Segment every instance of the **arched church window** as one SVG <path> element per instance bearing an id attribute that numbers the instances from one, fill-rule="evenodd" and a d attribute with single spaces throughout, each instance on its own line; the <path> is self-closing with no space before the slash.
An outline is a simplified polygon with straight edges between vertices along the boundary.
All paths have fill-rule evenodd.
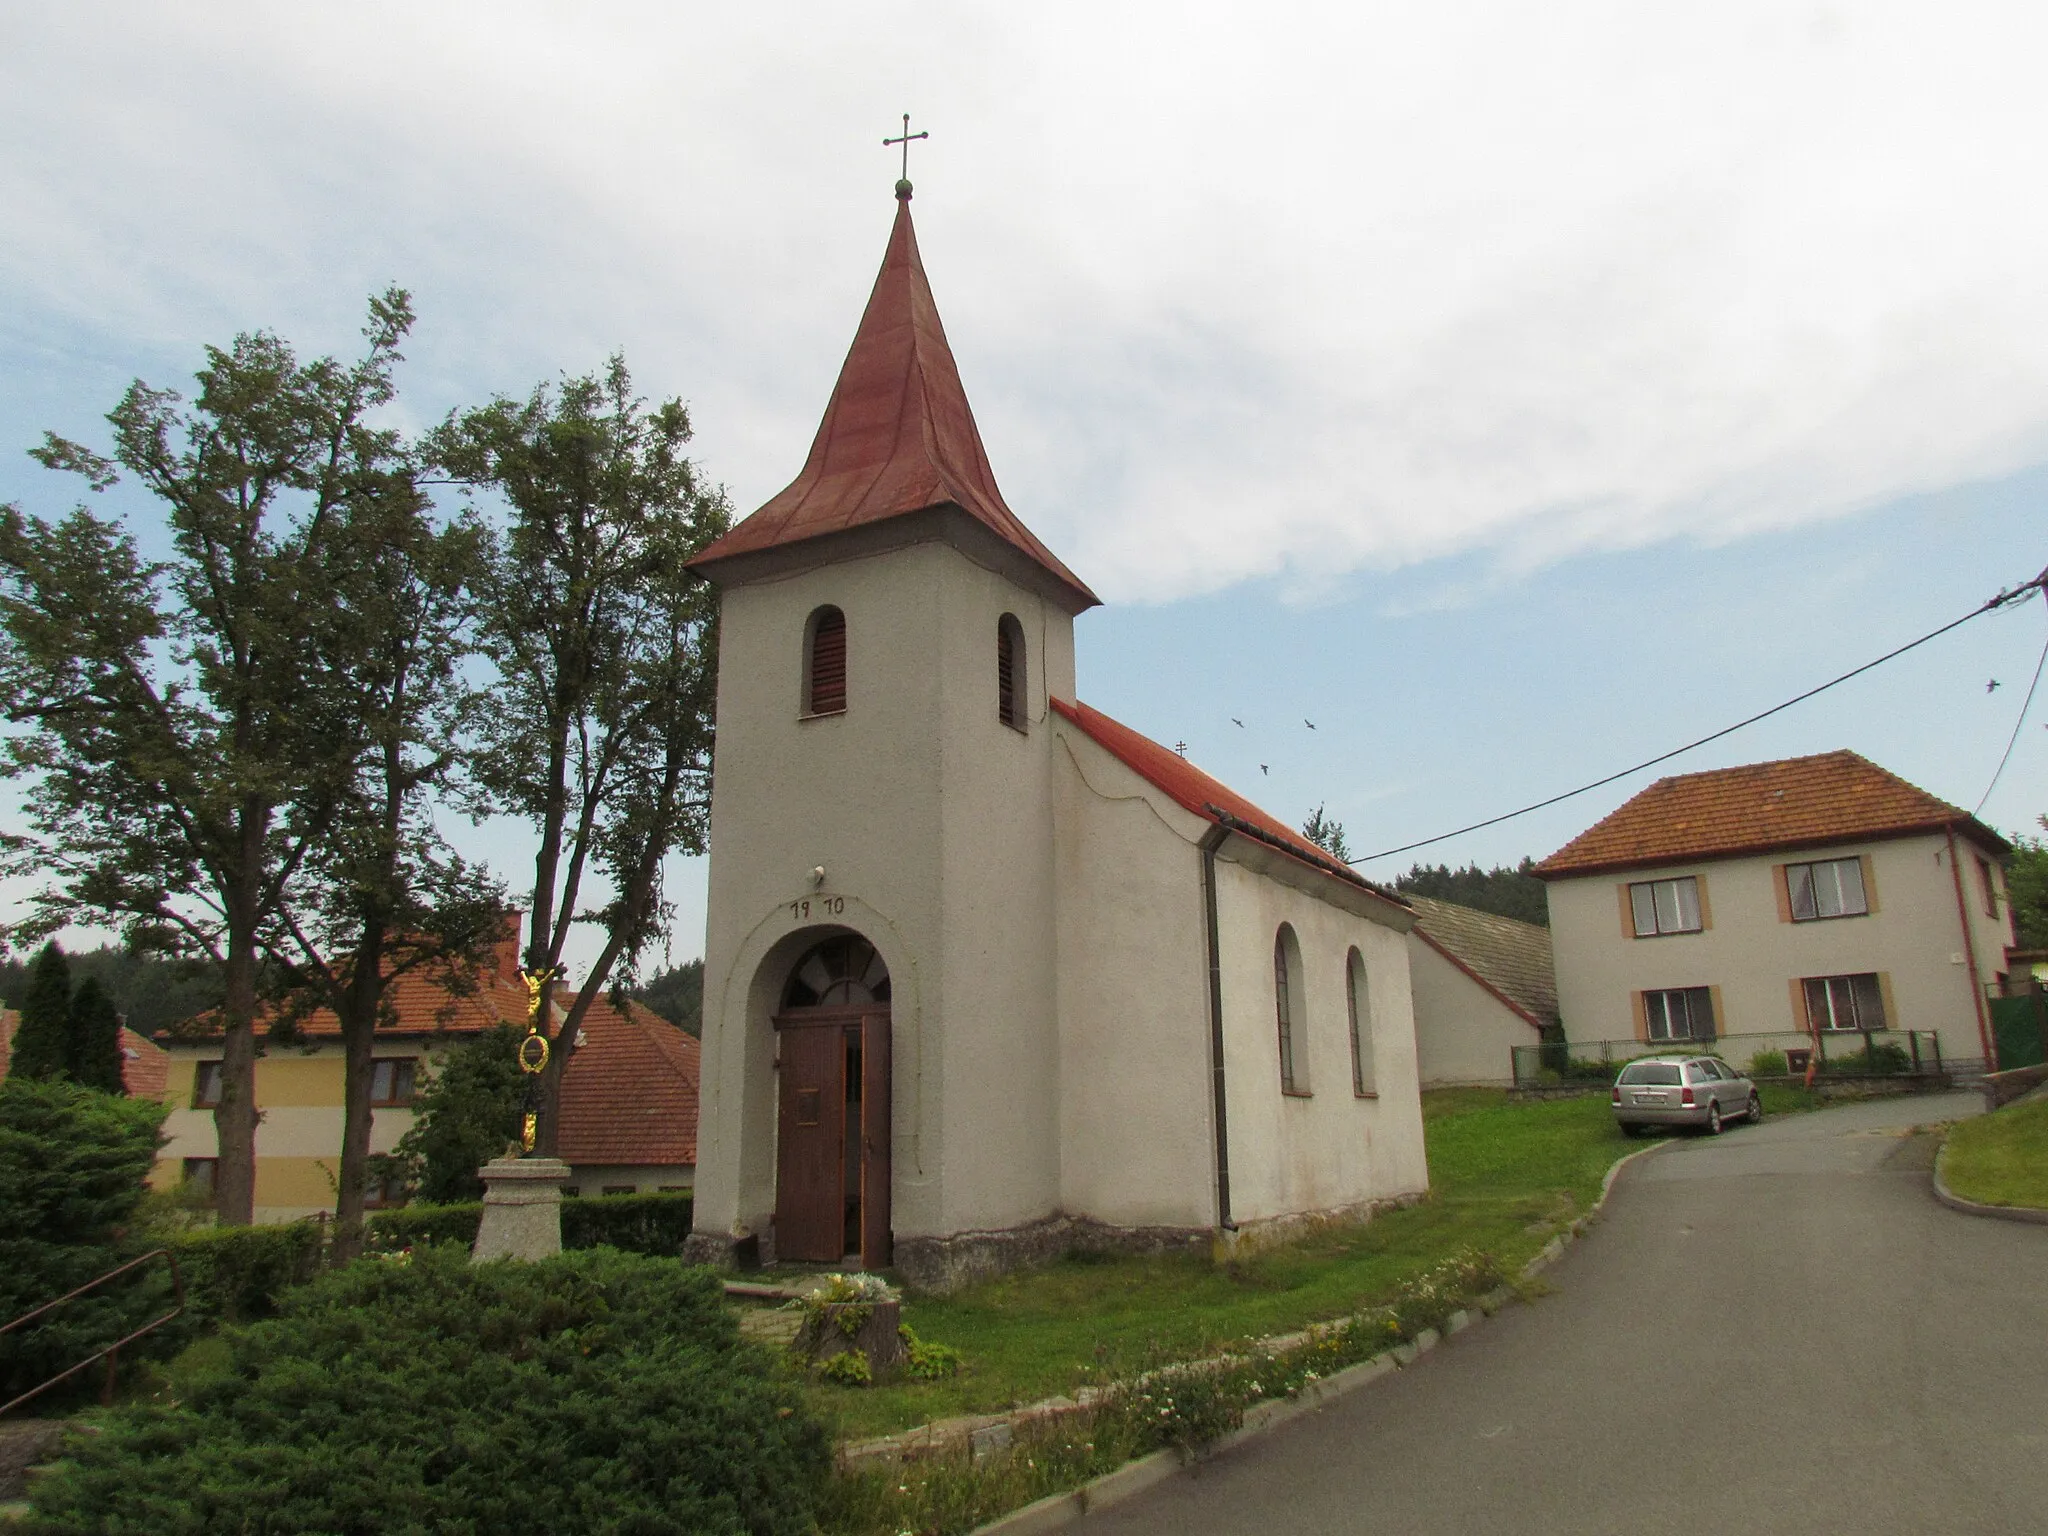
<path id="1" fill-rule="evenodd" d="M 1299 945 L 1291 926 L 1283 924 L 1276 935 L 1274 951 L 1274 979 L 1281 1084 L 1284 1094 L 1305 1096 L 1309 1093 L 1301 959 Z"/>
<path id="2" fill-rule="evenodd" d="M 998 716 L 1001 722 L 1021 731 L 1026 727 L 1026 697 L 1027 681 L 1025 645 L 1021 624 L 1014 615 L 1006 613 L 999 619 L 997 635 Z"/>
<path id="3" fill-rule="evenodd" d="M 1360 1096 L 1376 1096 L 1371 1007 L 1367 972 L 1360 950 L 1354 946 L 1348 953 L 1346 965 L 1346 993 L 1354 1078 L 1354 1093 Z"/>
<path id="4" fill-rule="evenodd" d="M 843 713 L 846 708 L 846 677 L 847 641 L 845 616 L 838 607 L 827 605 L 814 610 L 808 621 L 805 647 L 804 714 L 811 715 Z"/>
<path id="5" fill-rule="evenodd" d="M 891 987 L 887 966 L 872 944 L 856 935 L 844 935 L 825 940 L 804 954 L 794 966 L 786 983 L 781 1005 L 784 1010 L 807 1007 L 859 1006 L 890 1001 Z"/>

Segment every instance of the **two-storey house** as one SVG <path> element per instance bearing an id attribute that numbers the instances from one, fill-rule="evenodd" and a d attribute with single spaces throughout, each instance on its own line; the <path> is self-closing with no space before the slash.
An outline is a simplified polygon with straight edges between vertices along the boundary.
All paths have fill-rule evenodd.
<path id="1" fill-rule="evenodd" d="M 1847 751 L 1660 779 L 1534 868 L 1547 883 L 1559 1007 L 1574 1055 L 1616 1055 L 1714 1042 L 1740 1066 L 1757 1052 L 1818 1050 L 1830 1056 L 1893 1046 L 1925 1060 L 1937 1044 L 1944 1068 L 1968 1074 L 1995 1060 L 1985 994 L 1999 982 L 2011 936 L 2001 868 L 2009 844 L 1976 818 Z"/>

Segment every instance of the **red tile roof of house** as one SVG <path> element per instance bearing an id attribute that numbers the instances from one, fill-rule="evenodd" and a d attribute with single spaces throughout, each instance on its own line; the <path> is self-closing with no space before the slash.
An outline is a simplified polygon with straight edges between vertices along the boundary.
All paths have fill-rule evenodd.
<path id="1" fill-rule="evenodd" d="M 120 1036 L 123 1055 L 123 1084 L 129 1096 L 137 1098 L 161 1098 L 166 1088 L 169 1058 L 166 1053 L 135 1031 L 123 1027 Z M 0 1009 L 0 1080 L 6 1079 L 11 1063 L 12 1040 L 20 1021 L 20 1014 L 14 1010 Z"/>
<path id="2" fill-rule="evenodd" d="M 906 192 L 902 194 L 884 261 L 805 465 L 797 480 L 689 562 L 695 570 L 729 558 L 832 534 L 939 506 L 955 505 L 1049 572 L 1088 607 L 1099 601 L 1083 582 L 1041 543 L 1004 503 L 962 386 L 919 255 Z"/>
<path id="3" fill-rule="evenodd" d="M 674 1024 L 629 999 L 620 1008 L 601 997 L 585 1017 L 582 1040 L 570 1058 L 564 1084 L 556 1154 L 572 1164 L 622 1166 L 695 1165 L 700 1077 L 700 1043 Z"/>
<path id="4" fill-rule="evenodd" d="M 395 977 L 386 988 L 389 1022 L 379 1026 L 379 1036 L 423 1035 L 437 1033 L 477 1033 L 504 1023 L 523 1027 L 532 1009 L 529 994 L 520 973 L 519 915 L 509 913 L 505 930 L 466 986 L 452 985 L 452 968 L 441 964 L 427 965 Z M 223 1032 L 217 1011 L 210 1011 L 158 1035 L 157 1039 L 178 1042 L 218 1039 Z M 295 1034 L 308 1040 L 339 1039 L 341 1022 L 332 1010 L 323 1007 L 294 1022 Z M 258 1014 L 258 1028 L 265 1028 L 279 1013 L 268 1007 Z"/>
<path id="5" fill-rule="evenodd" d="M 1952 830 L 2001 855 L 2010 845 L 1976 818 L 1847 750 L 1666 778 L 1651 785 L 1533 868 L 1540 878 L 1557 878 L 1620 869 Z"/>
<path id="6" fill-rule="evenodd" d="M 1372 883 L 1290 827 L 1190 763 L 1170 749 L 1085 704 L 1054 698 L 1050 699 L 1052 709 L 1183 808 L 1215 824 L 1227 826 L 1277 849 L 1325 874 L 1361 888 L 1395 904 L 1406 906 L 1404 899 Z"/>

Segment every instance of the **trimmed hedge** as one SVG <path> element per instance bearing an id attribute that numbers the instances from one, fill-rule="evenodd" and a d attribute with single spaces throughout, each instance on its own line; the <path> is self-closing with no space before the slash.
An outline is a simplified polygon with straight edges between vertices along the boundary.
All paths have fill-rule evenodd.
<path id="1" fill-rule="evenodd" d="M 176 1256 L 186 1286 L 187 1316 L 203 1324 L 251 1322 L 275 1316 L 285 1291 L 312 1279 L 320 1268 L 325 1234 L 321 1223 L 298 1221 L 285 1224 L 201 1228 L 183 1234 L 169 1244 Z"/>
<path id="2" fill-rule="evenodd" d="M 693 1197 L 689 1194 L 659 1193 L 564 1199 L 560 1210 L 564 1249 L 578 1250 L 602 1246 L 658 1257 L 677 1257 L 692 1227 Z M 473 1245 L 481 1217 L 481 1203 L 409 1206 L 375 1214 L 366 1223 L 366 1242 L 371 1252 L 393 1252 L 438 1241 Z"/>
<path id="3" fill-rule="evenodd" d="M 603 1249 L 532 1263 L 471 1264 L 458 1248 L 442 1244 L 402 1257 L 367 1257 L 289 1293 L 278 1319 L 228 1331 L 228 1366 L 190 1383 L 179 1402 L 121 1408 L 34 1488 L 32 1529 L 58 1536 L 194 1536 L 228 1529 L 246 1535 L 404 1531 L 530 1536 L 601 1530 L 652 1536 L 698 1532 L 811 1533 L 831 1462 L 827 1435 L 806 1409 L 795 1379 L 764 1347 L 743 1340 L 710 1272 Z"/>

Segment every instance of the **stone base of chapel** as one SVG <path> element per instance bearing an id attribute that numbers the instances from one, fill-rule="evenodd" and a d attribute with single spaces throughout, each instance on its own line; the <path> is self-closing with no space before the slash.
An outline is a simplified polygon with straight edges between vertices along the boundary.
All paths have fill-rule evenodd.
<path id="1" fill-rule="evenodd" d="M 928 1293 L 945 1294 L 1006 1273 L 1046 1265 L 1070 1253 L 1123 1256 L 1206 1252 L 1213 1235 L 1210 1227 L 1120 1227 L 1089 1218 L 1058 1214 L 1012 1229 L 964 1232 L 942 1237 L 896 1237 L 894 1245 L 894 1268 L 909 1285 Z"/>

